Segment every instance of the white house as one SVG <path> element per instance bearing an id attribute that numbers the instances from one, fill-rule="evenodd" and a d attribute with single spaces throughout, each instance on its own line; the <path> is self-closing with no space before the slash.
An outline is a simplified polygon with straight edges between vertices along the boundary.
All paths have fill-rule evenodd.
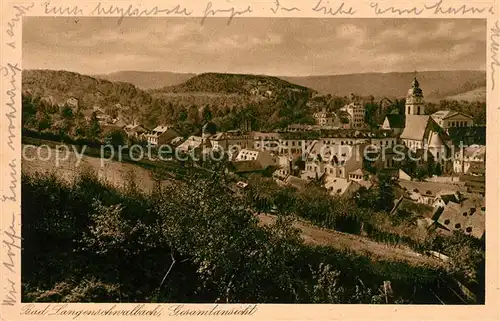
<path id="1" fill-rule="evenodd" d="M 333 126 L 338 125 L 337 115 L 335 113 L 327 111 L 324 107 L 321 112 L 317 112 L 313 114 L 313 118 L 315 119 L 317 124 L 321 126 Z"/>
<path id="2" fill-rule="evenodd" d="M 359 102 L 358 101 L 354 101 L 341 108 L 341 110 L 346 112 L 349 116 L 349 127 L 352 129 L 360 129 L 365 128 L 365 109 L 363 105 Z"/>
<path id="3" fill-rule="evenodd" d="M 448 110 L 439 110 L 431 115 L 435 122 L 441 127 L 446 130 L 452 127 L 470 127 L 474 125 L 474 121 L 473 118 L 461 112 L 454 111 Z"/>
<path id="4" fill-rule="evenodd" d="M 277 163 L 271 154 L 267 151 L 258 150 L 252 149 L 241 149 L 235 158 L 235 162 L 248 161 L 256 161 L 264 168 L 277 165 Z"/>

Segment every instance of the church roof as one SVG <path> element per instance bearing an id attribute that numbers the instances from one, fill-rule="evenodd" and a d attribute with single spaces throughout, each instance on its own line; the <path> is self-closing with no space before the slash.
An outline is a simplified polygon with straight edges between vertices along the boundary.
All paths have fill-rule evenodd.
<path id="1" fill-rule="evenodd" d="M 445 145 L 442 138 L 441 138 L 439 133 L 432 131 L 430 134 L 429 141 L 428 143 L 429 147 L 440 147 L 444 145 Z"/>
<path id="2" fill-rule="evenodd" d="M 405 126 L 405 118 L 403 115 L 395 114 L 387 114 L 386 117 L 387 121 L 388 120 L 390 128 L 404 128 Z"/>
<path id="3" fill-rule="evenodd" d="M 423 140 L 429 121 L 430 115 L 406 115 L 405 127 L 401 135 L 401 139 L 419 140 Z"/>

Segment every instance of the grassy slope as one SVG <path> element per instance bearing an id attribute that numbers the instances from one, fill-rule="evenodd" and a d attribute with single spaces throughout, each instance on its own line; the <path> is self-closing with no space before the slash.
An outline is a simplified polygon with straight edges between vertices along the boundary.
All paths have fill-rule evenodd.
<path id="1" fill-rule="evenodd" d="M 406 247 L 399 246 L 395 247 L 375 242 L 367 238 L 359 236 L 319 228 L 303 221 L 297 221 L 294 226 L 301 230 L 302 236 L 307 243 L 321 245 L 325 245 L 340 249 L 349 249 L 359 254 L 367 256 L 374 260 L 389 261 L 404 261 L 416 266 L 425 265 L 436 266 L 442 263 L 435 259 L 423 256 Z M 114 161 L 105 162 L 105 166 L 101 167 L 100 159 L 83 155 L 81 167 L 91 168 L 99 174 L 99 177 L 105 178 L 110 183 L 118 187 L 124 186 L 124 184 L 129 178 L 130 173 L 133 173 L 140 187 L 147 191 L 152 191 L 154 184 L 148 170 L 140 166 L 131 164 Z M 22 160 L 22 169 L 28 173 L 54 171 L 58 176 L 67 180 L 74 178 L 76 167 L 76 158 L 74 154 L 66 160 L 61 160 L 59 167 L 56 167 L 54 155 L 55 151 L 51 150 L 52 158 L 47 161 L 42 161 L 36 158 L 33 149 L 28 149 L 26 154 L 27 158 Z M 271 223 L 274 218 L 269 215 L 259 215 L 259 218 L 263 224 Z M 164 181 L 163 184 L 171 183 L 173 181 Z M 42 154 L 40 157 L 45 158 L 47 154 Z M 41 149 L 46 153 L 48 149 Z M 27 160 L 33 158 L 35 160 Z"/>

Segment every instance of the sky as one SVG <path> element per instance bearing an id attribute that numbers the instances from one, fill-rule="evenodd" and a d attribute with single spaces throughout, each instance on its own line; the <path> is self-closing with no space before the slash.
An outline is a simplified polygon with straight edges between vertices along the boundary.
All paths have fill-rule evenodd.
<path id="1" fill-rule="evenodd" d="M 123 70 L 160 71 L 187 73 L 217 72 L 296 76 L 346 74 L 369 72 L 399 72 L 437 70 L 486 70 L 486 19 L 345 19 L 235 18 L 228 27 L 225 18 L 210 18 L 202 25 L 199 18 L 126 18 L 118 25 L 118 18 L 91 17 L 78 19 L 62 17 L 24 17 L 23 22 L 23 68 L 65 70 L 86 74 L 104 74 Z"/>

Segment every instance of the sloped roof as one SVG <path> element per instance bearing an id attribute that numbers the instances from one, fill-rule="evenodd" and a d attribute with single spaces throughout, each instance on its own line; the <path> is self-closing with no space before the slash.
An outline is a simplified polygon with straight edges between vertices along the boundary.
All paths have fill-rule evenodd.
<path id="1" fill-rule="evenodd" d="M 168 126 L 161 126 L 161 125 L 156 127 L 151 131 L 155 132 L 159 132 L 161 133 L 165 132 L 171 128 Z"/>
<path id="2" fill-rule="evenodd" d="M 434 213 L 434 208 L 431 206 L 423 204 L 417 203 L 410 199 L 405 197 L 401 197 L 400 200 L 393 209 L 393 211 L 402 210 L 408 211 L 408 212 L 419 215 L 426 218 L 432 218 L 432 217 Z"/>
<path id="3" fill-rule="evenodd" d="M 419 140 L 423 140 L 429 121 L 430 116 L 426 115 L 406 115 L 405 120 L 405 127 L 401 135 L 401 139 Z"/>
<path id="4" fill-rule="evenodd" d="M 254 160 L 248 160 L 246 161 L 235 161 L 231 162 L 231 164 L 235 172 L 238 173 L 251 172 L 264 170 L 265 168 L 262 167 L 262 166 L 258 161 Z"/>
<path id="5" fill-rule="evenodd" d="M 358 169 L 349 173 L 349 174 L 358 175 L 365 176 L 363 175 L 369 174 L 369 172 L 360 168 L 358 168 Z"/>
<path id="6" fill-rule="evenodd" d="M 386 116 L 386 120 L 387 119 L 391 128 L 404 128 L 405 126 L 405 116 L 397 114 L 389 114 L 387 115 Z"/>
<path id="7" fill-rule="evenodd" d="M 435 118 L 443 119 L 443 120 L 457 115 L 461 115 L 472 119 L 472 117 L 464 113 L 456 111 L 448 110 L 440 110 L 432 114 L 432 117 Z"/>
<path id="8" fill-rule="evenodd" d="M 476 157 L 483 157 L 486 153 L 486 146 L 482 145 L 472 145 L 465 148 L 464 149 L 464 156 L 469 157 L 475 156 Z"/>
<path id="9" fill-rule="evenodd" d="M 287 177 L 285 181 L 286 183 L 287 184 L 298 189 L 304 189 L 309 183 L 309 181 L 301 178 L 290 175 L 290 176 Z"/>
<path id="10" fill-rule="evenodd" d="M 458 191 L 465 192 L 465 189 L 461 186 L 442 183 L 427 182 L 413 181 L 400 180 L 398 184 L 409 192 L 417 190 L 422 195 L 434 196 L 439 195 L 440 192 L 445 191 L 451 191 L 453 192 Z M 430 191 L 431 194 L 426 193 Z"/>
<path id="11" fill-rule="evenodd" d="M 358 189 L 362 186 L 361 185 L 353 181 L 352 181 L 342 178 L 327 176 L 324 181 L 324 185 L 327 190 L 331 190 L 330 194 L 343 195 L 347 190 L 351 190 L 353 191 Z"/>
<path id="12" fill-rule="evenodd" d="M 455 229 L 461 229 L 465 234 L 469 234 L 477 238 L 481 238 L 485 231 L 485 213 L 482 209 L 471 204 L 460 204 L 453 202 L 449 202 L 444 209 L 438 219 L 439 224 L 451 231 Z M 468 232 L 467 228 L 471 228 Z"/>
<path id="13" fill-rule="evenodd" d="M 431 132 L 429 137 L 428 146 L 431 147 L 440 147 L 444 145 L 446 145 L 445 144 L 439 133 L 435 132 Z"/>

